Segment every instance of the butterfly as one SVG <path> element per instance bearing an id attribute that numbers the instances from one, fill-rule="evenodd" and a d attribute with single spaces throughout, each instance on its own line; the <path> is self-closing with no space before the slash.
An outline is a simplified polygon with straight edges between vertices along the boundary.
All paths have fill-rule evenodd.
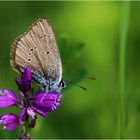
<path id="1" fill-rule="evenodd" d="M 15 40 L 11 46 L 10 59 L 10 63 L 13 69 L 18 72 L 24 72 L 25 69 L 28 65 L 31 68 L 32 80 L 36 83 L 41 86 L 42 90 L 47 91 L 45 92 L 54 91 L 58 92 L 62 90 L 61 89 L 66 87 L 66 83 L 62 78 L 62 66 L 59 49 L 58 49 L 54 33 L 53 32 L 52 28 L 48 19 L 44 19 L 43 18 L 39 19 L 29 27 L 29 29 L 22 35 L 16 39 Z"/>

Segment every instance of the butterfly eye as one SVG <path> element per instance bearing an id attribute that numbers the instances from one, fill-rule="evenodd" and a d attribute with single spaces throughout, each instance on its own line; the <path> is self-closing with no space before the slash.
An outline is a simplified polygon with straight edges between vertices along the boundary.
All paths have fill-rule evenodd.
<path id="1" fill-rule="evenodd" d="M 66 82 L 62 80 L 60 82 L 60 86 L 63 88 L 67 87 L 66 86 Z"/>

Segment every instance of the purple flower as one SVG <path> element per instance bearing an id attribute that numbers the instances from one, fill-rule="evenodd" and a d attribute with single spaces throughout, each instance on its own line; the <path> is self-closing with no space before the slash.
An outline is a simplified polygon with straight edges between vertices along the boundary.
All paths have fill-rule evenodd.
<path id="1" fill-rule="evenodd" d="M 0 89 L 0 107 L 3 108 L 9 107 L 12 106 L 17 106 L 19 110 L 20 108 L 20 112 L 19 116 L 18 116 L 14 114 L 9 114 L 11 113 L 0 115 L 0 124 L 4 125 L 4 129 L 8 131 L 11 131 L 17 128 L 19 124 L 23 124 L 25 127 L 25 129 L 34 128 L 36 124 L 37 117 L 37 113 L 45 118 L 48 118 L 48 112 L 51 112 L 57 109 L 60 105 L 60 100 L 62 96 L 62 94 L 54 91 L 53 92 L 49 92 L 47 93 L 43 91 L 39 91 L 34 94 L 30 94 L 31 86 L 31 72 L 30 67 L 27 67 L 21 77 L 22 78 L 17 78 L 16 81 L 17 84 L 19 89 L 19 98 L 13 91 L 5 89 Z M 31 139 L 31 137 L 28 137 L 26 132 L 23 128 L 22 134 L 20 135 L 20 139 L 24 139 L 27 138 Z"/>
<path id="2" fill-rule="evenodd" d="M 21 124 L 25 122 L 25 114 L 28 114 L 26 112 L 26 108 L 23 108 L 21 112 L 20 111 L 19 120 Z"/>
<path id="3" fill-rule="evenodd" d="M 9 107 L 15 105 L 16 105 L 17 101 L 19 100 L 18 96 L 14 95 L 16 94 L 10 90 L 8 90 L 0 89 L 0 107 L 3 108 Z"/>
<path id="4" fill-rule="evenodd" d="M 29 92 L 31 88 L 31 72 L 30 67 L 27 67 L 24 72 L 22 76 L 21 75 L 21 79 L 17 78 L 16 81 L 17 84 L 20 90 L 25 94 L 27 94 L 27 92 Z"/>
<path id="5" fill-rule="evenodd" d="M 38 107 L 36 107 L 32 106 L 32 109 L 37 113 L 45 118 L 48 118 L 48 114 L 47 116 L 46 111 L 43 110 Z"/>
<path id="6" fill-rule="evenodd" d="M 46 118 L 48 118 L 48 116 L 45 111 L 41 110 L 40 109 L 33 106 L 32 107 L 28 107 L 23 109 L 22 110 L 20 114 L 19 119 L 20 123 L 26 122 L 25 121 L 26 114 L 27 115 L 28 115 L 33 119 L 31 120 L 35 120 L 37 117 L 36 118 L 36 113 L 37 113 L 42 116 Z"/>
<path id="7" fill-rule="evenodd" d="M 13 114 L 2 114 L 4 115 L 0 115 L 0 124 L 4 125 L 4 129 L 8 131 L 12 131 L 16 129 L 18 127 L 19 123 L 19 119 L 17 115 Z"/>
<path id="8" fill-rule="evenodd" d="M 45 111 L 46 112 L 50 112 L 56 110 L 60 105 L 60 99 L 62 96 L 63 95 L 57 92 L 49 92 L 47 93 L 45 92 L 40 91 L 35 94 L 33 102 L 34 106 L 38 106 L 39 109 L 40 107 L 40 109 Z"/>

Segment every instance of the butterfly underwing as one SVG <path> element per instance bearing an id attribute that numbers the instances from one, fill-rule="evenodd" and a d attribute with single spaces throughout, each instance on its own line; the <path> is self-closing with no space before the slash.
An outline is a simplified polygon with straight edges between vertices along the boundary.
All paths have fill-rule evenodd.
<path id="1" fill-rule="evenodd" d="M 32 76 L 32 80 L 41 86 L 43 90 L 47 92 L 50 91 L 59 91 L 66 86 L 65 82 L 62 79 L 62 65 L 59 50 L 57 46 L 56 39 L 49 21 L 46 19 L 40 18 L 42 19 L 39 19 L 29 27 L 29 29 L 22 35 L 16 39 L 13 43 L 11 47 L 10 58 L 10 63 L 13 69 L 18 72 L 23 72 L 28 65 L 31 69 Z"/>

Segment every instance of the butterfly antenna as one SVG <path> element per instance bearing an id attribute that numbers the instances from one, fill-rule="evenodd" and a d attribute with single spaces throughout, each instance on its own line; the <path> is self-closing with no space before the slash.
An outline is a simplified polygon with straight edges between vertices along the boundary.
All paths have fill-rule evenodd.
<path id="1" fill-rule="evenodd" d="M 95 80 L 96 80 L 96 77 L 88 77 L 88 79 Z"/>
<path id="2" fill-rule="evenodd" d="M 96 80 L 96 77 L 92 76 L 83 78 L 84 79 Z M 69 80 L 73 80 L 77 79 L 79 77 L 74 76 L 76 77 L 70 77 Z M 70 82 L 71 81 L 69 81 L 69 82 Z"/>
<path id="3" fill-rule="evenodd" d="M 87 91 L 87 88 L 84 87 L 76 83 L 69 81 L 66 82 L 69 83 L 70 83 L 77 86 L 78 87 L 79 87 L 84 90 Z"/>

